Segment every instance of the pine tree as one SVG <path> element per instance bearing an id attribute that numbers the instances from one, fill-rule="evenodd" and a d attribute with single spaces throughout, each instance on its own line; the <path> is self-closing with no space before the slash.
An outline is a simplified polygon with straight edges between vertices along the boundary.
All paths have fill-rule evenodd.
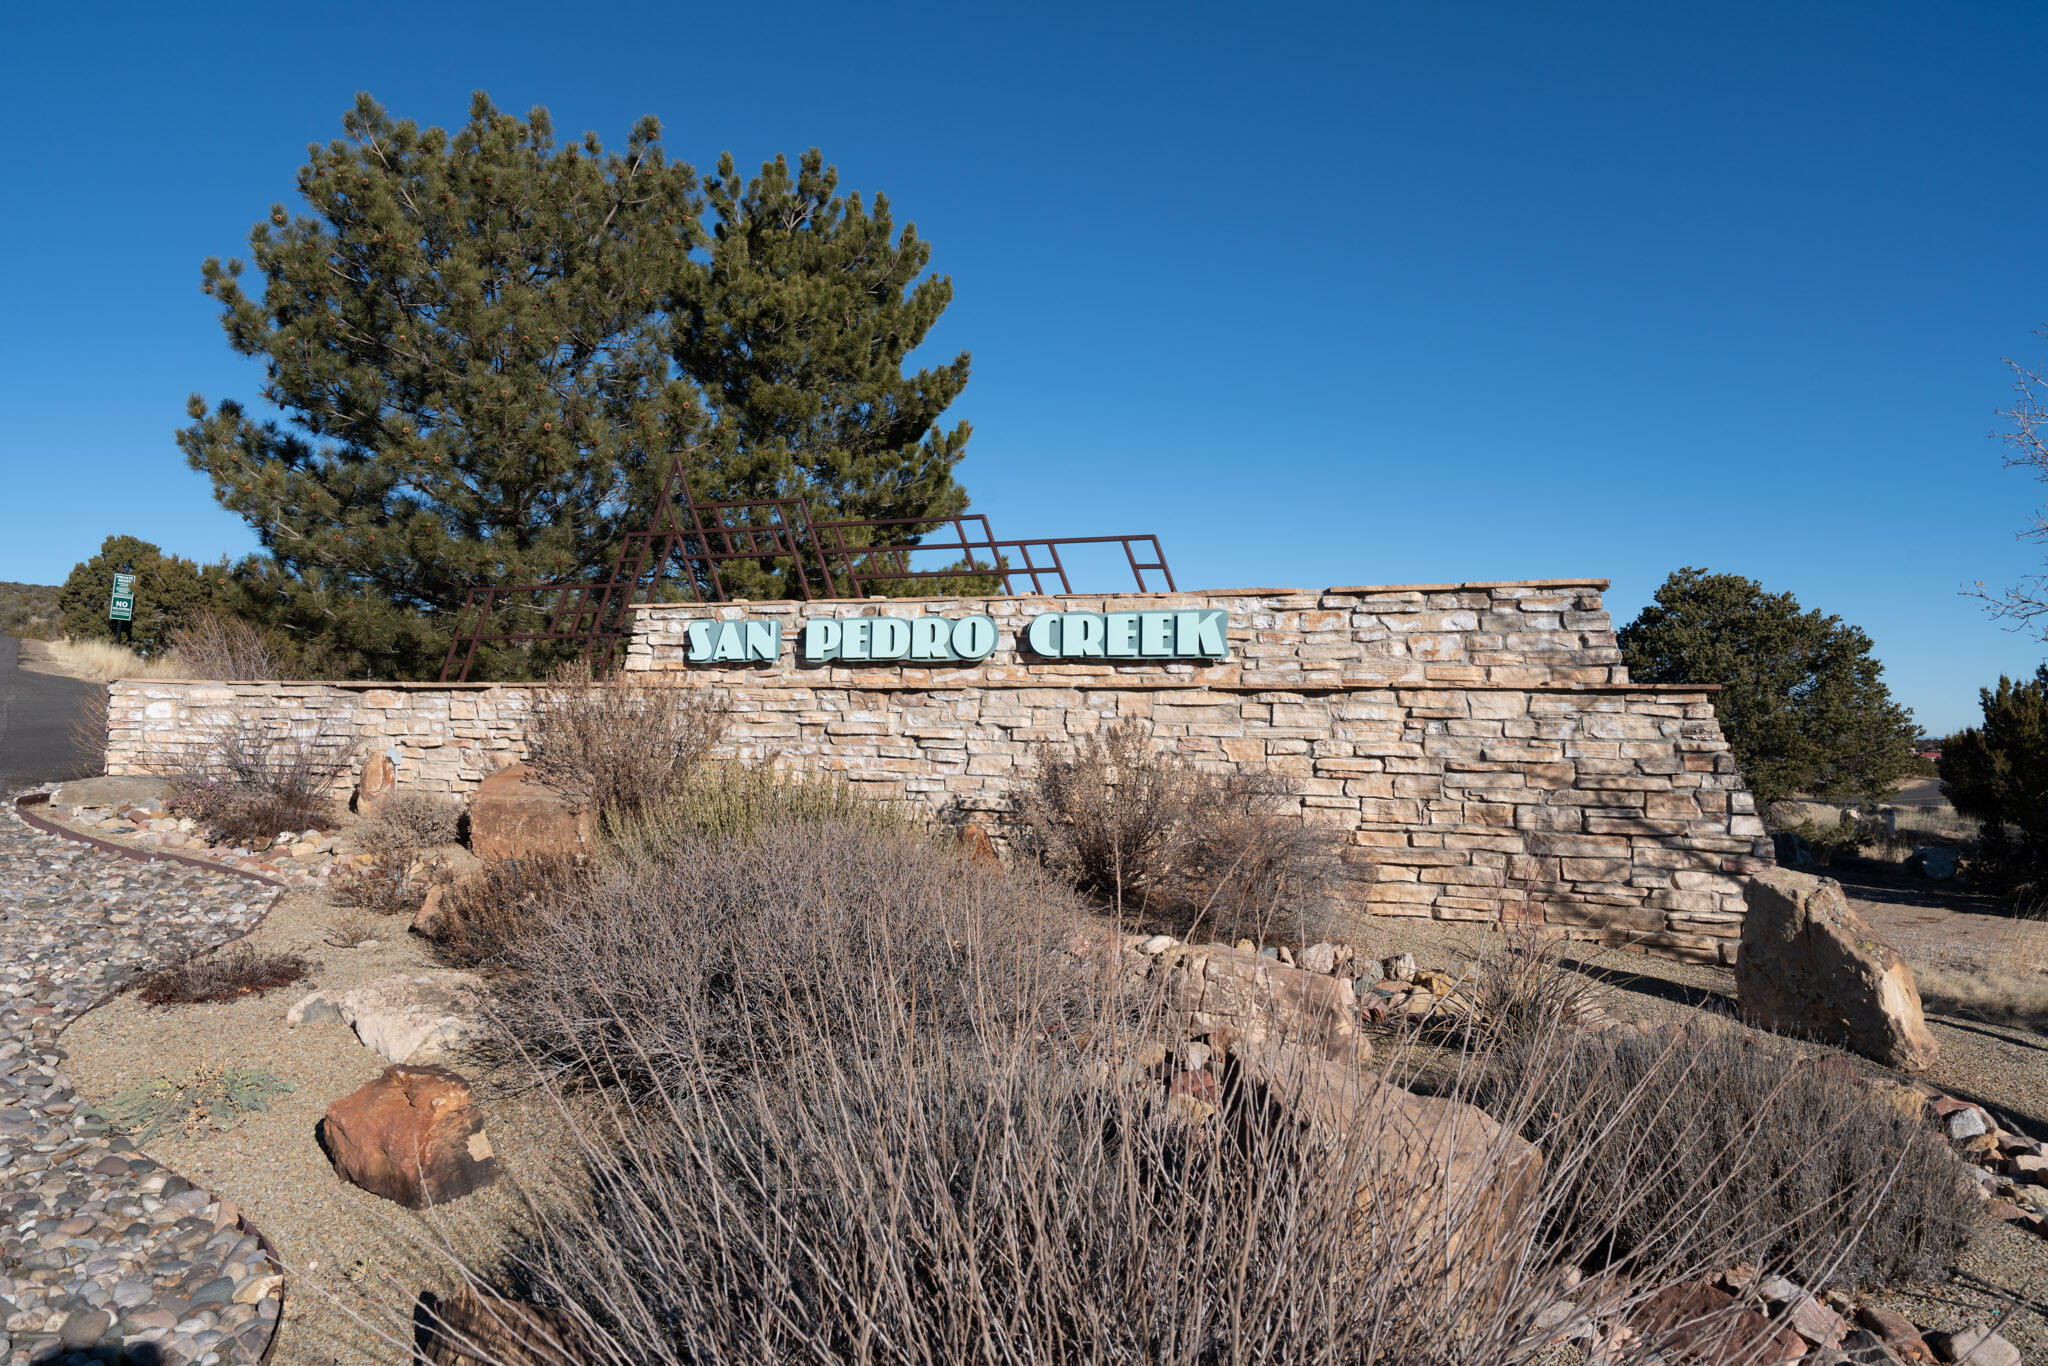
<path id="1" fill-rule="evenodd" d="M 467 123 L 453 134 L 394 119 L 366 95 L 343 120 L 345 137 L 311 149 L 297 184 L 308 211 L 291 216 L 280 204 L 250 234 L 261 296 L 242 288 L 243 262 L 208 260 L 202 274 L 233 348 L 264 363 L 263 399 L 284 418 L 261 420 L 233 400 L 211 408 L 195 394 L 179 444 L 222 502 L 254 525 L 266 553 L 237 574 L 250 611 L 289 629 L 327 670 L 425 676 L 438 669 L 456 609 L 472 586 L 608 578 L 623 534 L 642 526 L 669 460 L 680 457 L 700 498 L 726 499 L 774 493 L 811 498 L 817 516 L 933 516 L 965 502 L 951 475 L 966 429 L 925 440 L 933 419 L 965 382 L 966 356 L 935 379 L 881 376 L 923 336 L 950 294 L 943 280 L 910 284 L 927 257 L 911 232 L 889 247 L 889 219 L 838 197 L 824 169 L 790 188 L 774 164 L 714 215 L 731 248 L 708 232 L 702 219 L 732 180 L 729 160 L 711 177 L 666 157 L 657 120 L 640 120 L 622 152 L 607 152 L 594 134 L 558 147 L 545 109 L 514 119 L 477 94 Z M 727 575 L 757 597 L 795 587 L 771 560 Z M 502 611 L 493 630 L 535 630 L 532 603 Z M 501 670 L 527 662 L 516 649 L 496 661 Z"/>
<path id="2" fill-rule="evenodd" d="M 1802 609 L 1791 593 L 1768 593 L 1754 580 L 1687 567 L 1672 574 L 1637 619 L 1617 634 L 1632 680 L 1647 683 L 1720 684 L 1713 701 L 1718 723 L 1760 808 L 1798 793 L 1821 800 L 1876 800 L 1913 768 L 1916 730 L 1909 712 L 1892 701 L 1867 634 L 1834 616 Z"/>
<path id="3" fill-rule="evenodd" d="M 1996 689 L 1979 689 L 1983 724 L 1949 737 L 1942 743 L 1938 769 L 1945 793 L 1958 812 L 1981 823 L 1971 877 L 1997 889 L 2040 891 L 2048 876 L 2048 665 L 2042 665 L 2032 679 L 2013 680 L 2002 675 Z"/>

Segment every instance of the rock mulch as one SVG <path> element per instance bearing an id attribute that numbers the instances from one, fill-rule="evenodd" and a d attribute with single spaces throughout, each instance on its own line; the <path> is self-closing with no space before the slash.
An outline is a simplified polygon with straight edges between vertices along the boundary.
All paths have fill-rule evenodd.
<path id="1" fill-rule="evenodd" d="M 236 939 L 263 918 L 275 891 L 234 876 L 173 863 L 129 860 L 33 829 L 9 804 L 0 821 L 0 1318 L 0 1353 L 9 1364 L 103 1360 L 111 1347 L 196 1366 L 259 1360 L 272 1339 L 282 1306 L 281 1270 L 231 1202 L 218 1199 L 155 1162 L 78 1100 L 57 1039 L 66 1025 L 142 971 Z"/>
<path id="2" fill-rule="evenodd" d="M 192 818 L 167 811 L 156 780 L 124 780 L 133 792 L 103 803 L 91 792 L 77 804 L 53 805 L 42 814 L 69 829 L 148 853 L 158 851 L 215 863 L 232 870 L 252 873 L 292 886 L 319 886 L 352 861 L 350 852 L 340 847 L 336 831 L 315 829 L 288 832 L 258 846 L 210 842 L 208 828 Z M 67 784 L 55 790 L 59 799 L 88 784 Z M 91 780 L 105 785 L 120 780 Z"/>

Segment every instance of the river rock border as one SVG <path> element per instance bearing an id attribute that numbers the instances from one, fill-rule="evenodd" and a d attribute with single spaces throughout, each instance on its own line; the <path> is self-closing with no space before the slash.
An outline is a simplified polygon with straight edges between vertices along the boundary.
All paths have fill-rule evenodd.
<path id="1" fill-rule="evenodd" d="M 273 1349 L 285 1291 L 277 1253 L 231 1202 L 198 1188 L 139 1150 L 82 1102 L 64 1072 L 59 1036 L 68 1024 L 115 993 L 137 972 L 227 944 L 256 928 L 281 890 L 264 878 L 252 889 L 242 874 L 72 837 L 24 810 L 48 796 L 34 792 L 12 803 L 0 835 L 0 1205 L 0 1352 L 9 1366 L 154 1357 L 170 1366 L 262 1362 Z"/>

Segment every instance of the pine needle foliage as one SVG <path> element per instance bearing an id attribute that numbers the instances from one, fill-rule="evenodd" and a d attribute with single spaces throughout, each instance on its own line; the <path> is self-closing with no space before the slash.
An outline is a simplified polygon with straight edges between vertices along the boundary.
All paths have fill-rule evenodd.
<path id="1" fill-rule="evenodd" d="M 817 516 L 937 518 L 965 505 L 951 478 L 968 430 L 933 434 L 933 422 L 966 382 L 967 357 L 905 377 L 900 368 L 951 298 L 948 282 L 922 277 L 930 252 L 909 228 L 897 235 L 885 201 L 844 196 L 814 150 L 793 177 L 780 157 L 743 186 L 728 156 L 709 177 L 665 154 L 658 120 L 642 118 L 618 151 L 591 135 L 559 143 L 545 108 L 514 118 L 477 93 L 467 122 L 452 132 L 395 118 L 365 94 L 343 119 L 344 137 L 313 147 L 297 181 L 303 212 L 277 204 L 249 237 L 259 289 L 243 284 L 248 262 L 207 260 L 202 273 L 233 350 L 263 362 L 262 400 L 286 416 L 263 421 L 238 402 L 192 398 L 179 445 L 225 506 L 251 522 L 265 551 L 238 574 L 249 609 L 299 633 L 327 671 L 423 676 L 438 668 L 455 612 L 472 586 L 607 578 L 623 535 L 646 524 L 658 481 L 679 458 L 700 498 L 805 497 Z M 761 598 L 796 589 L 773 557 L 724 570 L 731 591 Z M 492 630 L 534 630 L 544 603 L 508 603 Z M 526 674 L 545 664 L 516 649 L 482 661 L 485 673 Z"/>

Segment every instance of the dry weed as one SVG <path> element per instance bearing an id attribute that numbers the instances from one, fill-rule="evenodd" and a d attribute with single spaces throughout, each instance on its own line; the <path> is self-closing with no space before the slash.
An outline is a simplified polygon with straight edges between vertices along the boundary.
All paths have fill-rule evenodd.
<path id="1" fill-rule="evenodd" d="M 174 678 L 180 676 L 168 659 L 146 659 L 131 649 L 112 641 L 94 640 L 74 641 L 67 638 L 46 642 L 50 666 L 70 676 L 104 683 L 124 679 Z"/>
<path id="2" fill-rule="evenodd" d="M 1938 966 L 1917 967 L 1914 973 L 1922 999 L 1930 1009 L 1996 1022 L 2039 1029 L 2048 1026 L 2048 913 L 2038 908 L 2012 920 L 1997 951 L 1983 968 L 1976 970 Z"/>
<path id="3" fill-rule="evenodd" d="M 172 780 L 171 808 L 209 825 L 219 840 L 240 844 L 269 840 L 280 834 L 334 825 L 333 787 L 351 770 L 355 746 L 352 735 L 323 721 L 278 732 L 249 717 L 220 721 L 203 732 L 198 744 L 155 756 L 152 767 Z"/>
<path id="4" fill-rule="evenodd" d="M 282 657 L 260 631 L 242 619 L 205 611 L 171 633 L 164 665 L 176 677 L 224 681 L 275 680 L 288 676 Z"/>
<path id="5" fill-rule="evenodd" d="M 463 809 L 451 800 L 417 792 L 393 792 L 384 797 L 373 814 L 358 822 L 351 832 L 354 842 L 366 851 L 378 854 L 415 851 L 453 843 L 459 838 Z"/>
<path id="6" fill-rule="evenodd" d="M 132 986 L 142 1001 L 157 1006 L 225 1002 L 288 986 L 304 977 L 312 965 L 300 954 L 288 952 L 260 952 L 247 943 L 239 943 L 140 975 Z"/>
<path id="7" fill-rule="evenodd" d="M 538 777 L 611 823 L 677 796 L 723 734 L 725 715 L 694 689 L 644 681 L 619 673 L 596 679 L 587 660 L 557 669 L 551 688 L 538 696 L 528 738 L 532 753 L 528 762 Z"/>

